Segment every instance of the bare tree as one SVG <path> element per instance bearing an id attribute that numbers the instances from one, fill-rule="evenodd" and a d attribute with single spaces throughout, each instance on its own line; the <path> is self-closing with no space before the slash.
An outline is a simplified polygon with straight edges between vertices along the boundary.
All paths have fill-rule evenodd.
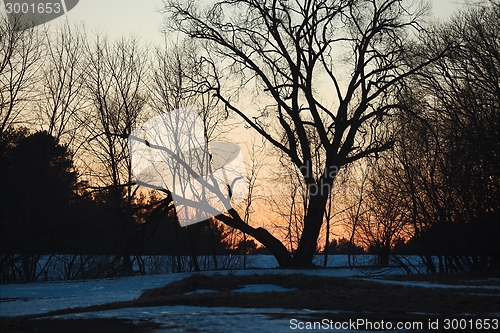
<path id="1" fill-rule="evenodd" d="M 196 106 L 203 124 L 207 142 L 216 140 L 227 131 L 227 126 L 222 126 L 223 122 L 227 121 L 228 115 L 226 111 L 218 105 L 218 100 L 211 94 L 199 89 L 199 83 L 203 78 L 205 74 L 198 57 L 201 52 L 201 46 L 191 42 L 180 42 L 170 43 L 166 41 L 163 48 L 157 47 L 154 53 L 150 76 L 148 80 L 148 88 L 150 96 L 149 102 L 153 114 L 158 114 L 192 105 Z"/>
<path id="2" fill-rule="evenodd" d="M 250 126 L 287 155 L 301 172 L 310 194 L 299 245 L 293 257 L 277 239 L 269 234 L 239 222 L 240 218 L 230 211 L 232 219 L 222 216 L 223 222 L 246 228 L 251 235 L 263 243 L 273 252 L 281 266 L 302 266 L 311 264 L 317 241 L 323 223 L 324 211 L 332 184 L 340 167 L 389 148 L 392 143 L 380 127 L 390 114 L 400 108 L 391 96 L 401 81 L 435 60 L 423 59 L 418 63 L 410 66 L 406 60 L 408 46 L 407 39 L 410 33 L 421 30 L 419 21 L 423 11 L 411 8 L 402 0 L 262 1 L 253 0 L 235 1 L 219 1 L 205 9 L 199 8 L 194 1 L 168 0 L 163 9 L 172 30 L 179 31 L 189 37 L 207 41 L 209 54 L 203 61 L 210 71 L 204 83 L 205 87 L 213 92 L 228 109 L 241 117 Z M 250 86 L 262 96 L 262 100 L 268 101 L 266 107 L 253 114 L 244 109 L 228 91 L 243 93 Z M 310 133 L 318 133 L 325 158 L 320 174 L 314 174 Z M 328 89 L 333 101 L 327 104 L 318 91 L 321 86 Z M 274 134 L 277 126 L 287 134 L 286 145 Z M 231 90 L 227 85 L 237 85 Z"/>
<path id="3" fill-rule="evenodd" d="M 266 194 L 269 196 L 270 208 L 281 218 L 273 223 L 273 227 L 276 231 L 281 239 L 283 239 L 290 253 L 294 252 L 297 249 L 304 220 L 305 212 L 307 205 L 307 188 L 301 180 L 302 176 L 298 170 L 282 154 L 279 157 L 278 171 L 273 175 L 273 178 L 268 186 L 272 189 Z M 278 150 L 277 154 L 281 154 Z"/>
<path id="4" fill-rule="evenodd" d="M 85 86 L 86 93 L 91 102 L 88 109 L 90 116 L 81 127 L 88 133 L 88 137 L 85 148 L 91 157 L 89 162 L 94 180 L 98 182 L 94 189 L 98 191 L 103 191 L 109 195 L 108 200 L 114 203 L 117 216 L 113 217 L 113 221 L 120 223 L 122 232 L 122 249 L 124 269 L 125 274 L 132 274 L 132 269 L 130 257 L 132 245 L 130 241 L 131 231 L 135 226 L 132 205 L 137 189 L 132 179 L 130 156 L 127 138 L 134 127 L 147 101 L 147 95 L 143 82 L 148 64 L 146 51 L 141 47 L 135 38 L 128 39 L 123 38 L 113 43 L 97 35 L 95 41 L 85 43 L 85 55 L 88 59 L 85 64 L 88 75 Z"/>
<path id="5" fill-rule="evenodd" d="M 105 168 L 95 175 L 100 177 L 101 184 L 111 184 L 115 186 L 127 186 L 131 184 L 130 161 L 128 150 L 127 138 L 135 124 L 146 102 L 147 96 L 143 82 L 147 66 L 147 59 L 146 52 L 139 46 L 138 41 L 133 38 L 129 40 L 122 39 L 113 44 L 101 36 L 97 36 L 94 44 L 87 43 L 85 48 L 87 60 L 86 64 L 88 76 L 85 87 L 87 96 L 91 100 L 92 119 L 88 119 L 86 124 L 82 124 L 89 133 L 88 147 Z"/>
<path id="6" fill-rule="evenodd" d="M 263 160 L 265 149 L 266 149 L 265 142 L 258 144 L 255 137 L 252 143 L 248 148 L 248 152 L 250 159 L 249 163 L 247 163 L 247 178 L 248 190 L 246 200 L 241 204 L 243 212 L 243 219 L 246 224 L 250 224 L 251 217 L 255 211 L 255 201 L 259 198 L 258 189 L 259 185 L 257 182 L 259 174 L 263 166 Z M 243 254 L 244 258 L 243 263 L 243 267 L 246 268 L 247 260 L 247 234 L 243 232 Z"/>
<path id="7" fill-rule="evenodd" d="M 14 18 L 10 23 L 5 14 L 0 17 L 0 136 L 9 126 L 21 121 L 20 117 L 23 111 L 29 106 L 28 102 L 33 102 L 38 91 L 36 85 L 40 78 L 38 70 L 41 66 L 44 53 L 44 39 L 38 28 L 34 27 L 26 29 L 18 29 L 18 25 L 23 24 Z"/>
<path id="8" fill-rule="evenodd" d="M 499 3 L 494 1 L 490 2 L 484 1 L 482 6 L 473 6 L 459 13 L 449 21 L 435 27 L 433 36 L 426 41 L 424 53 L 437 53 L 443 45 L 456 44 L 451 52 L 408 82 L 408 89 L 402 91 L 400 98 L 407 105 L 413 116 L 400 117 L 397 122 L 402 129 L 398 136 L 398 141 L 389 158 L 399 162 L 400 166 L 391 168 L 393 181 L 398 182 L 394 188 L 403 192 L 402 197 L 408 198 L 405 207 L 413 226 L 414 237 L 423 247 L 422 255 L 429 271 L 445 271 L 479 269 L 498 266 L 500 259 L 497 241 L 491 235 L 500 229 L 498 208 L 500 183 L 498 134 L 500 125 L 498 110 L 500 102 L 500 62 L 497 30 L 500 26 Z M 439 255 L 439 268 L 435 267 L 431 255 Z"/>
<path id="9" fill-rule="evenodd" d="M 329 252 L 328 249 L 331 244 L 330 235 L 339 236 L 333 231 L 335 231 L 334 227 L 340 225 L 345 218 L 345 212 L 350 209 L 342 199 L 346 194 L 347 180 L 345 176 L 345 168 L 344 170 L 344 174 L 341 173 L 336 177 L 334 185 L 329 197 L 325 211 L 325 224 L 324 231 L 325 239 L 323 253 L 323 267 L 327 267 L 328 263 L 328 256 Z"/>
<path id="10" fill-rule="evenodd" d="M 371 166 L 368 176 L 368 189 L 364 204 L 367 211 L 367 217 L 360 222 L 359 229 L 359 234 L 360 238 L 368 249 L 374 251 L 378 258 L 378 265 L 388 265 L 390 256 L 393 250 L 397 240 L 408 237 L 408 233 L 405 232 L 409 224 L 409 220 L 407 212 L 405 208 L 405 197 L 401 192 L 394 188 L 394 182 L 390 179 L 389 174 L 382 174 L 378 172 L 377 164 Z"/>
<path id="11" fill-rule="evenodd" d="M 344 197 L 344 204 L 346 207 L 344 211 L 346 229 L 349 233 L 348 254 L 348 266 L 354 265 L 354 258 L 353 256 L 357 238 L 359 234 L 360 225 L 364 222 L 367 217 L 367 209 L 365 204 L 365 200 L 367 193 L 369 180 L 368 176 L 369 172 L 369 168 L 363 163 L 354 163 L 349 166 L 349 170 L 346 172 L 349 184 L 343 195 Z"/>
<path id="12" fill-rule="evenodd" d="M 168 42 L 165 37 L 165 46 L 156 48 L 151 66 L 152 70 L 149 75 L 147 85 L 150 96 L 148 100 L 152 116 L 191 106 L 195 106 L 202 123 L 207 147 L 209 143 L 218 139 L 226 132 L 228 116 L 226 111 L 218 105 L 218 101 L 212 94 L 199 89 L 199 83 L 204 74 L 197 57 L 200 52 L 200 45 L 192 42 Z M 191 260 L 196 270 L 199 270 L 196 252 L 198 226 L 186 226 L 191 242 Z M 211 220 L 208 225 L 210 233 L 214 231 L 216 226 Z M 221 126 L 224 121 L 226 126 Z M 213 261 L 216 262 L 216 256 Z"/>
<path id="13" fill-rule="evenodd" d="M 84 66 L 86 62 L 84 50 L 84 38 L 81 31 L 77 28 L 73 28 L 67 22 L 54 32 L 50 30 L 44 31 L 47 42 L 45 63 L 42 69 L 42 77 L 41 81 L 43 98 L 38 101 L 38 106 L 40 110 L 40 123 L 49 134 L 55 137 L 57 142 L 64 138 L 64 143 L 70 145 L 75 138 L 82 112 L 88 101 L 84 93 L 84 86 L 86 75 Z"/>

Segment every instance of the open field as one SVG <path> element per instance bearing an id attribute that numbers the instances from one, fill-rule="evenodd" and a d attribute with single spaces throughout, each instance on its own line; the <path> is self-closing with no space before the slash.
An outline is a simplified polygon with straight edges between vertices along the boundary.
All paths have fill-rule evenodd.
<path id="1" fill-rule="evenodd" d="M 314 272 L 281 274 L 274 271 L 270 273 L 250 271 L 246 274 L 222 274 L 216 273 L 188 274 L 163 286 L 145 290 L 135 299 L 53 311 L 22 316 L 2 317 L 2 332 L 180 332 L 193 331 L 197 319 L 200 324 L 196 332 L 217 332 L 222 330 L 215 323 L 223 317 L 240 320 L 240 331 L 253 331 L 252 326 L 276 330 L 276 326 L 290 332 L 289 320 L 293 318 L 311 322 L 326 319 L 334 321 L 356 320 L 362 318 L 375 321 L 416 321 L 427 322 L 431 320 L 449 318 L 462 318 L 473 319 L 500 318 L 500 280 L 498 275 L 490 274 L 389 275 L 376 277 L 315 275 Z M 182 324 L 181 316 L 196 319 L 186 326 Z M 16 300 L 2 299 L 2 308 Z"/>

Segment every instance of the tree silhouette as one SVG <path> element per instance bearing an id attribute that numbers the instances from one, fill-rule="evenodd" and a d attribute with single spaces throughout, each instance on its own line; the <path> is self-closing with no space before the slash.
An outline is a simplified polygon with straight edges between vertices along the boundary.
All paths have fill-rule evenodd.
<path id="1" fill-rule="evenodd" d="M 281 266 L 306 266 L 311 264 L 324 218 L 324 211 L 334 179 L 342 166 L 387 149 L 391 144 L 391 139 L 386 134 L 384 121 L 401 107 L 392 97 L 400 82 L 442 55 L 410 64 L 406 60 L 408 50 L 407 37 L 410 31 L 420 30 L 419 19 L 422 11 L 408 8 L 399 0 L 266 1 L 249 0 L 237 1 L 218 1 L 205 10 L 197 7 L 194 1 L 169 0 L 165 2 L 164 12 L 172 30 L 181 32 L 191 38 L 207 41 L 207 56 L 203 58 L 207 73 L 204 82 L 199 82 L 204 89 L 212 91 L 227 108 L 245 120 L 247 124 L 288 156 L 301 173 L 309 192 L 309 197 L 299 244 L 293 257 L 279 241 L 266 230 L 245 225 L 234 210 L 229 211 L 231 217 L 221 216 L 222 222 L 245 231 L 266 246 L 276 257 Z M 254 90 L 267 106 L 250 113 L 237 100 L 249 90 Z M 310 133 L 317 135 L 320 140 L 319 150 L 324 157 L 318 173 L 313 170 L 313 142 Z M 331 101 L 317 91 L 325 86 Z"/>
<path id="2" fill-rule="evenodd" d="M 27 29 L 21 30 L 19 28 L 22 24 L 21 20 L 16 18 L 11 22 L 5 14 L 0 19 L 0 135 L 11 126 L 21 123 L 26 120 L 23 113 L 26 105 L 35 99 L 37 89 L 36 85 L 40 78 L 39 69 L 44 57 L 44 39 L 35 27 L 31 27 Z"/>

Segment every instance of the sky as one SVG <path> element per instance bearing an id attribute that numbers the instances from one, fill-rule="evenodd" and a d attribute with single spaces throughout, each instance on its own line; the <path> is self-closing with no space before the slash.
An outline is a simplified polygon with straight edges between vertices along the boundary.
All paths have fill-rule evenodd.
<path id="1" fill-rule="evenodd" d="M 78 23 L 83 23 L 87 27 L 88 31 L 94 32 L 98 31 L 106 34 L 110 37 L 115 38 L 132 34 L 136 35 L 142 40 L 147 43 L 151 43 L 156 45 L 161 44 L 163 39 L 160 30 L 162 22 L 162 16 L 157 10 L 162 7 L 163 0 L 80 0 L 77 6 L 70 11 L 67 15 L 67 19 L 71 22 Z M 435 17 L 446 18 L 466 0 L 430 0 Z M 61 20 L 60 17 L 54 21 Z"/>
<path id="2" fill-rule="evenodd" d="M 160 0 L 80 0 L 77 6 L 67 14 L 68 21 L 76 23 L 83 23 L 89 32 L 102 32 L 113 38 L 134 34 L 146 43 L 151 43 L 158 44 L 162 42 L 162 37 L 160 31 L 162 20 L 162 16 L 158 11 L 163 2 Z"/>
<path id="3" fill-rule="evenodd" d="M 134 35 L 144 43 L 153 46 L 157 46 L 163 44 L 163 37 L 161 33 L 161 27 L 163 22 L 163 18 L 159 11 L 163 4 L 163 0 L 80 0 L 77 6 L 75 7 L 64 16 L 58 18 L 51 22 L 51 27 L 64 22 L 67 19 L 70 25 L 74 24 L 78 25 L 83 24 L 89 33 L 98 33 L 107 35 L 111 39 L 116 39 L 125 36 Z M 431 3 L 433 15 L 438 18 L 445 19 L 451 15 L 460 6 L 459 4 L 468 0 L 428 0 Z M 237 130 L 238 140 L 241 140 L 241 132 Z M 233 141 L 235 142 L 241 145 L 241 142 Z M 204 0 L 197 0 L 201 3 Z"/>
<path id="4" fill-rule="evenodd" d="M 163 18 L 159 11 L 163 4 L 163 0 L 80 0 L 77 6 L 70 11 L 65 17 L 59 18 L 53 21 L 53 24 L 58 25 L 58 21 L 63 22 L 66 18 L 70 24 L 83 24 L 88 32 L 104 34 L 113 39 L 133 35 L 144 43 L 153 46 L 159 46 L 163 44 L 163 37 L 160 31 L 163 22 Z M 458 4 L 467 0 L 428 0 L 431 4 L 433 14 L 437 18 L 446 19 L 460 6 Z M 241 140 L 241 130 L 234 131 L 239 138 L 227 137 L 232 141 L 241 145 L 243 142 L 236 142 Z M 266 174 L 258 176 L 266 178 Z M 197 0 L 201 3 L 204 0 Z"/>

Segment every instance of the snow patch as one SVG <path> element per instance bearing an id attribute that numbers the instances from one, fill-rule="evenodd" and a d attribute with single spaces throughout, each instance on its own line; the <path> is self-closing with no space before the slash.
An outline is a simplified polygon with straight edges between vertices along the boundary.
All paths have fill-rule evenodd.
<path id="1" fill-rule="evenodd" d="M 10 300 L 0 302 L 0 315 L 5 316 L 16 316 L 32 314 L 38 314 L 61 309 L 90 306 L 112 302 L 133 300 L 139 297 L 144 290 L 161 287 L 194 274 L 211 274 L 215 272 L 208 271 L 197 273 L 177 273 L 139 276 L 81 281 L 51 282 L 41 282 L 26 284 L 10 284 L 0 285 L 0 298 Z M 333 269 L 310 270 L 274 269 L 261 269 L 216 271 L 221 274 L 245 275 L 256 274 L 295 274 L 302 273 L 308 275 L 347 277 L 367 275 L 361 269 Z"/>
<path id="2" fill-rule="evenodd" d="M 272 284 L 250 284 L 252 285 L 247 285 L 239 289 L 233 290 L 236 292 L 250 292 L 254 293 L 271 292 L 283 292 L 297 290 L 294 288 L 284 288 L 284 287 Z"/>
<path id="3" fill-rule="evenodd" d="M 481 289 L 496 290 L 500 290 L 500 286 L 490 285 L 479 286 L 475 285 L 454 285 L 434 283 L 429 282 L 411 281 L 399 281 L 383 279 L 365 279 L 363 280 L 384 284 L 399 285 L 409 287 L 431 288 L 444 289 Z"/>
<path id="4" fill-rule="evenodd" d="M 260 309 L 252 308 L 210 307 L 184 306 L 159 306 L 161 307 L 128 308 L 106 311 L 83 313 L 51 317 L 55 318 L 117 318 L 132 319 L 135 321 L 150 320 L 163 326 L 154 333 L 189 332 L 232 333 L 237 332 L 266 333 L 270 332 L 285 333 L 294 332 L 291 328 L 290 320 L 307 317 L 315 314 L 319 315 L 328 313 L 337 314 L 343 312 L 337 311 L 315 311 L 306 309 L 300 310 L 273 308 Z M 339 330 L 335 332 L 354 333 L 362 333 L 367 331 Z M 319 332 L 325 330 L 306 330 L 310 332 Z M 322 319 L 313 319 L 319 321 Z"/>

